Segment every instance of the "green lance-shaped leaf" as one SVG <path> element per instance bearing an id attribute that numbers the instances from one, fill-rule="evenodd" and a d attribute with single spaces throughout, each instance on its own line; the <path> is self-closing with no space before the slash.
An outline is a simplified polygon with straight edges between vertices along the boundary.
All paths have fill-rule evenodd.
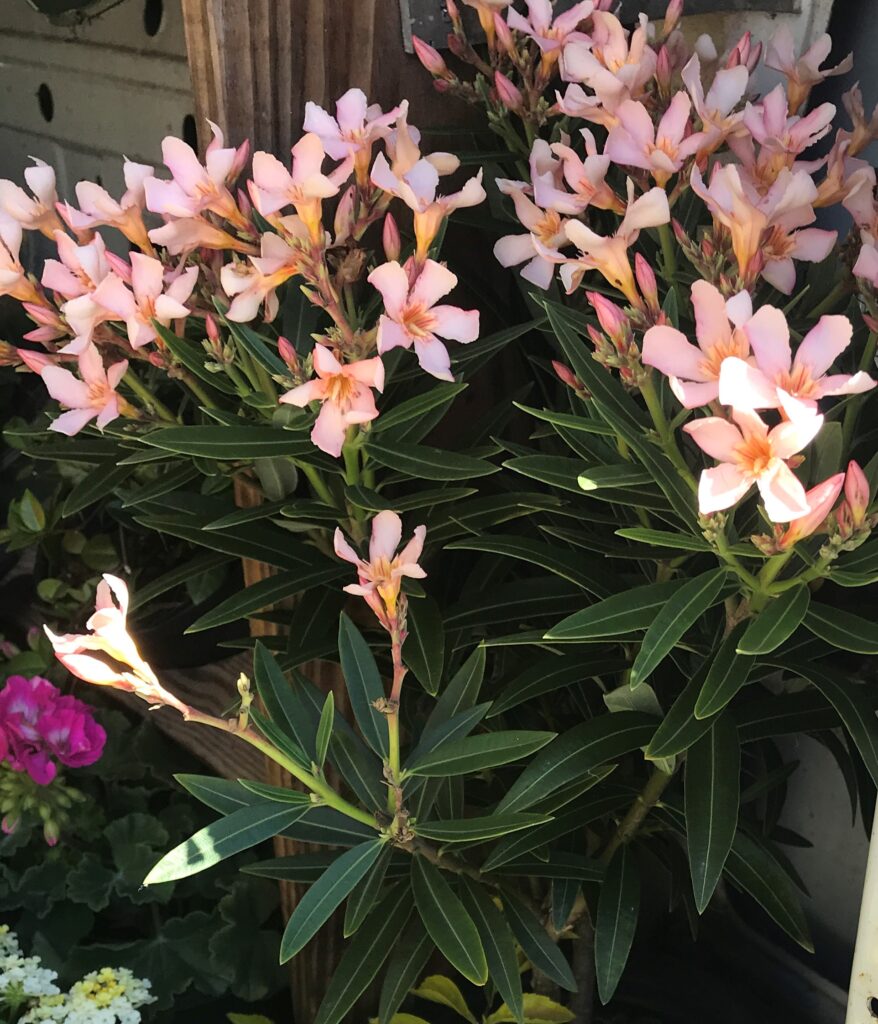
<path id="1" fill-rule="evenodd" d="M 727 578 L 726 569 L 717 569 L 705 573 L 686 582 L 673 594 L 649 626 L 631 670 L 630 685 L 635 687 L 645 680 L 680 640 L 684 635 L 719 598 Z"/>
<path id="2" fill-rule="evenodd" d="M 347 938 L 354 934 L 372 910 L 380 894 L 393 854 L 393 848 L 388 844 L 382 851 L 378 859 L 368 872 L 362 884 L 356 888 L 349 898 L 346 907 L 343 929 L 344 938 Z"/>
<path id="3" fill-rule="evenodd" d="M 485 647 L 480 644 L 473 651 L 445 687 L 439 697 L 425 724 L 423 734 L 431 732 L 460 712 L 473 707 L 478 696 L 484 676 L 486 663 Z"/>
<path id="4" fill-rule="evenodd" d="M 340 962 L 329 983 L 314 1024 L 339 1024 L 345 1017 L 376 975 L 391 953 L 412 912 L 411 901 L 399 886 L 393 888 L 367 918 L 365 925 L 347 946 Z"/>
<path id="5" fill-rule="evenodd" d="M 484 947 L 490 977 L 500 996 L 512 1012 L 510 1017 L 520 1024 L 524 1023 L 524 1005 L 515 942 L 511 929 L 503 913 L 498 909 L 490 895 L 480 886 L 469 879 L 464 878 L 464 899 L 475 923 Z"/>
<path id="6" fill-rule="evenodd" d="M 468 480 L 498 472 L 500 467 L 482 459 L 443 450 L 427 446 L 404 443 L 383 443 L 373 440 L 366 444 L 366 452 L 379 464 L 417 479 L 436 481 Z"/>
<path id="7" fill-rule="evenodd" d="M 331 690 L 327 695 L 321 713 L 316 736 L 316 764 L 318 769 L 322 769 L 326 758 L 332 733 L 335 716 L 334 696 Z"/>
<path id="8" fill-rule="evenodd" d="M 423 754 L 405 766 L 406 773 L 428 777 L 457 776 L 476 772 L 526 758 L 555 738 L 556 733 L 541 731 L 499 731 L 446 742 Z"/>
<path id="9" fill-rule="evenodd" d="M 499 814 L 458 820 L 440 821 L 419 821 L 412 826 L 417 835 L 442 843 L 471 843 L 482 842 L 525 829 L 529 829 L 552 820 L 550 815 L 538 814 Z"/>
<path id="10" fill-rule="evenodd" d="M 386 757 L 388 753 L 387 719 L 373 705 L 384 698 L 384 688 L 373 656 L 361 634 L 346 615 L 340 616 L 338 644 L 341 664 L 353 713 L 366 741 L 379 756 Z"/>
<path id="11" fill-rule="evenodd" d="M 833 646 L 844 650 L 866 655 L 878 655 L 878 624 L 855 614 L 812 601 L 804 617 L 804 624 L 812 633 Z"/>
<path id="12" fill-rule="evenodd" d="M 700 719 L 711 717 L 727 705 L 746 682 L 755 660 L 753 657 L 740 654 L 737 649 L 742 634 L 747 628 L 746 624 L 740 623 L 723 641 L 720 647 L 711 661 L 704 684 L 695 705 L 695 716 Z"/>
<path id="13" fill-rule="evenodd" d="M 415 916 L 410 922 L 401 936 L 385 971 L 379 1001 L 379 1024 L 390 1024 L 401 1004 L 420 976 L 434 948 L 433 941 L 427 932 L 419 916 Z"/>
<path id="14" fill-rule="evenodd" d="M 243 807 L 247 807 L 264 802 L 262 798 L 248 791 L 237 781 L 193 774 L 181 773 L 174 775 L 174 779 L 188 792 L 202 803 L 221 814 L 226 815 Z"/>
<path id="15" fill-rule="evenodd" d="M 616 530 L 616 535 L 624 538 L 641 542 L 649 545 L 696 552 L 702 552 L 711 550 L 708 542 L 701 537 L 685 534 L 640 527 L 628 527 Z"/>
<path id="16" fill-rule="evenodd" d="M 613 997 L 628 958 L 635 934 L 640 905 L 640 879 L 634 855 L 629 846 L 623 845 L 616 854 L 607 869 L 599 898 L 595 926 L 595 952 L 596 978 L 599 996 L 602 1004 L 606 1005 Z"/>
<path id="17" fill-rule="evenodd" d="M 604 714 L 579 725 L 561 735 L 528 765 L 497 806 L 496 812 L 522 811 L 536 805 L 548 795 L 568 783 L 589 773 L 602 764 L 620 757 L 649 743 L 656 728 L 656 718 L 638 711 L 620 711 L 612 714 Z"/>
<path id="18" fill-rule="evenodd" d="M 115 491 L 134 471 L 134 467 L 125 465 L 119 466 L 107 465 L 95 468 L 89 473 L 70 491 L 63 505 L 62 514 L 65 518 L 86 508 Z"/>
<path id="19" fill-rule="evenodd" d="M 412 865 L 412 885 L 415 903 L 425 927 L 436 945 L 452 966 L 474 984 L 485 985 L 488 975 L 488 969 L 484 951 L 477 928 L 461 902 L 439 870 L 421 856 L 415 856 Z"/>
<path id="20" fill-rule="evenodd" d="M 309 455 L 309 441 L 302 433 L 266 426 L 231 426 L 217 425 L 161 428 L 142 436 L 142 443 L 176 453 L 212 459 L 235 461 L 284 455 L 293 456 Z"/>
<path id="21" fill-rule="evenodd" d="M 682 586 L 682 582 L 675 580 L 667 582 L 636 587 L 603 600 L 569 616 L 550 629 L 545 636 L 550 640 L 587 640 L 604 637 L 615 637 L 637 630 L 649 628 L 659 613 Z"/>
<path id="22" fill-rule="evenodd" d="M 694 674 L 671 706 L 655 733 L 644 755 L 650 760 L 657 761 L 674 756 L 684 751 L 711 727 L 711 719 L 699 719 L 695 717 L 695 707 L 703 685 L 710 663 L 706 660 Z"/>
<path id="23" fill-rule="evenodd" d="M 788 590 L 769 602 L 756 618 L 749 623 L 739 641 L 737 651 L 743 655 L 754 655 L 771 653 L 782 644 L 793 634 L 804 618 L 810 602 L 810 589 L 806 586 L 799 586 Z"/>
<path id="24" fill-rule="evenodd" d="M 238 779 L 238 783 L 246 790 L 263 800 L 309 807 L 313 807 L 310 794 L 282 786 L 277 786 L 253 780 Z"/>
<path id="25" fill-rule="evenodd" d="M 299 749 L 300 753 L 296 759 L 308 766 L 308 760 L 298 740 L 302 722 L 297 703 L 292 694 L 290 685 L 272 653 L 261 643 L 257 641 L 254 650 L 253 661 L 255 682 L 258 695 L 261 699 L 271 723 Z"/>
<path id="26" fill-rule="evenodd" d="M 443 674 L 445 651 L 445 637 L 442 617 L 437 604 L 431 597 L 410 601 L 408 608 L 408 635 L 403 646 L 403 659 L 406 665 L 428 693 L 435 695 L 439 689 Z"/>
<path id="27" fill-rule="evenodd" d="M 317 881 L 313 883 L 297 905 L 286 927 L 281 941 L 280 958 L 282 964 L 298 953 L 316 933 L 333 912 L 360 882 L 375 862 L 383 849 L 383 843 L 378 839 L 359 844 L 338 857 Z"/>
<path id="28" fill-rule="evenodd" d="M 523 901 L 510 893 L 504 893 L 503 900 L 504 910 L 516 939 L 532 965 L 561 987 L 570 992 L 577 992 L 577 986 L 570 966 L 558 946 L 551 940 L 538 919 Z"/>
<path id="29" fill-rule="evenodd" d="M 736 725 L 730 715 L 722 715 L 715 720 L 710 730 L 690 747 L 685 761 L 685 808 L 688 852 L 695 900 L 699 913 L 703 913 L 708 905 L 720 878 L 737 829 L 740 792 L 740 749 Z"/>
<path id="30" fill-rule="evenodd" d="M 273 803 L 259 803 L 233 811 L 223 818 L 208 825 L 165 855 L 152 869 L 143 881 L 146 886 L 188 877 L 202 871 L 228 857 L 250 848 L 280 833 L 307 813 L 308 807 L 290 807 Z"/>

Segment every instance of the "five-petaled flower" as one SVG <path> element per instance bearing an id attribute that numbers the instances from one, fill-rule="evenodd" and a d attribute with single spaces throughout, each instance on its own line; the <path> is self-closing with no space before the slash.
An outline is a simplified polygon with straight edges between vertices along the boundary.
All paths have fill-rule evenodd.
<path id="1" fill-rule="evenodd" d="M 334 160 L 353 162 L 358 184 L 365 185 L 368 181 L 368 172 L 373 144 L 378 140 L 386 137 L 399 115 L 407 110 L 407 101 L 384 113 L 378 104 L 369 105 L 365 93 L 357 88 L 351 88 L 336 101 L 336 116 L 332 117 L 326 110 L 316 103 L 308 101 L 305 107 L 304 130 L 318 135 L 327 155 Z"/>
<path id="2" fill-rule="evenodd" d="M 316 343 L 313 354 L 313 365 L 318 378 L 295 387 L 280 397 L 279 402 L 302 408 L 315 400 L 322 404 L 311 434 L 312 442 L 323 451 L 335 457 L 340 457 L 348 426 L 369 422 L 378 416 L 372 389 L 382 392 L 384 381 L 384 366 L 379 356 L 342 365 L 329 348 Z"/>
<path id="3" fill-rule="evenodd" d="M 128 361 L 122 360 L 105 369 L 101 354 L 94 345 L 88 344 L 78 356 L 80 380 L 69 369 L 53 364 L 44 365 L 39 371 L 49 395 L 68 409 L 49 425 L 49 429 L 71 436 L 77 433 L 94 418 L 98 427 L 102 428 L 115 419 L 125 410 L 127 404 L 116 390 L 128 367 Z"/>
<path id="4" fill-rule="evenodd" d="M 796 421 L 784 421 L 771 428 L 753 411 L 732 408 L 732 422 L 721 417 L 707 417 L 690 421 L 683 428 L 705 453 L 718 461 L 719 465 L 702 471 L 698 488 L 699 511 L 706 515 L 728 508 L 737 503 L 756 483 L 769 519 L 775 522 L 790 522 L 811 512 L 803 486 L 786 463 L 813 440 L 823 423 L 822 415 L 814 414 Z"/>
<path id="5" fill-rule="evenodd" d="M 385 627 L 389 630 L 397 615 L 399 598 L 403 577 L 419 579 L 426 577 L 426 573 L 418 563 L 422 552 L 427 528 L 422 525 L 416 527 L 412 539 L 397 553 L 402 534 L 402 521 L 394 511 L 386 510 L 377 514 L 372 521 L 368 559 L 363 559 L 346 540 L 341 530 L 336 529 L 334 544 L 336 555 L 357 567 L 358 583 L 345 586 L 344 591 L 364 598 Z"/>
<path id="6" fill-rule="evenodd" d="M 414 348 L 421 367 L 439 379 L 452 380 L 449 354 L 439 337 L 465 343 L 474 341 L 479 335 L 479 312 L 448 305 L 436 305 L 438 299 L 448 294 L 457 284 L 457 277 L 443 265 L 428 259 L 411 286 L 406 269 L 394 260 L 374 269 L 367 280 L 382 294 L 385 309 L 379 320 L 377 342 L 379 354 L 396 347 Z"/>

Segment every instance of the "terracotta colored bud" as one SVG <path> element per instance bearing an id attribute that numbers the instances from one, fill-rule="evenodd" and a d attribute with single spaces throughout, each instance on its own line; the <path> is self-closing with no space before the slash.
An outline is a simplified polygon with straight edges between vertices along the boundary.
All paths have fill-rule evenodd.
<path id="1" fill-rule="evenodd" d="M 657 313 L 660 309 L 656 276 L 652 268 L 641 253 L 635 253 L 635 276 L 639 290 L 651 312 Z"/>
<path id="2" fill-rule="evenodd" d="M 677 219 L 672 219 L 672 228 L 676 239 L 679 244 L 684 245 L 688 243 L 689 241 L 688 237 L 681 223 Z"/>
<path id="3" fill-rule="evenodd" d="M 398 227 L 395 219 L 392 214 L 388 212 L 385 216 L 382 234 L 382 243 L 385 256 L 388 262 L 397 261 L 400 255 L 401 249 L 401 239 Z"/>
<path id="4" fill-rule="evenodd" d="M 581 390 L 581 385 L 574 373 L 569 367 L 559 361 L 553 360 L 552 366 L 558 378 L 565 384 L 575 390 Z"/>
<path id="5" fill-rule="evenodd" d="M 221 339 L 220 332 L 215 318 L 212 313 L 208 313 L 205 318 L 206 335 L 214 347 L 218 346 Z"/>
<path id="6" fill-rule="evenodd" d="M 494 82 L 498 97 L 502 105 L 512 112 L 521 111 L 523 104 L 523 97 L 521 91 L 504 75 L 499 71 L 495 73 Z"/>
<path id="7" fill-rule="evenodd" d="M 433 78 L 433 89 L 438 93 L 443 94 L 449 92 L 450 82 L 440 78 Z"/>
<path id="8" fill-rule="evenodd" d="M 444 78 L 452 77 L 449 70 L 438 50 L 418 37 L 413 35 L 412 42 L 415 53 L 424 68 L 435 77 Z"/>
<path id="9" fill-rule="evenodd" d="M 284 336 L 278 337 L 278 352 L 280 357 L 291 370 L 299 371 L 299 362 L 297 353 L 292 343 Z"/>
<path id="10" fill-rule="evenodd" d="M 462 31 L 462 23 L 459 10 L 455 0 L 446 0 L 446 9 L 449 17 L 456 32 Z"/>

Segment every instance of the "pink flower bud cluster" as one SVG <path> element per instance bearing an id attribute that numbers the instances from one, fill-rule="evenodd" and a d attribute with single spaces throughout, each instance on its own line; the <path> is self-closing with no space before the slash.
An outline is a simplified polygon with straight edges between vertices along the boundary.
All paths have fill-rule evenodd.
<path id="1" fill-rule="evenodd" d="M 0 693 L 0 761 L 5 760 L 14 771 L 25 772 L 39 785 L 47 785 L 56 777 L 59 765 L 76 768 L 93 764 L 101 757 L 106 739 L 105 730 L 96 722 L 91 707 L 71 696 L 63 694 L 49 681 L 40 677 L 26 678 L 18 675 L 9 677 Z"/>

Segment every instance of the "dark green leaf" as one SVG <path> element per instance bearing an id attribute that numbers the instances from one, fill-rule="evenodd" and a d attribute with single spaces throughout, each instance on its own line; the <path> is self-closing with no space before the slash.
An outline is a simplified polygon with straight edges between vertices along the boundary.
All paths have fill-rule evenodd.
<path id="1" fill-rule="evenodd" d="M 500 467 L 481 459 L 426 446 L 401 443 L 383 445 L 375 439 L 367 443 L 366 452 L 380 464 L 413 478 L 427 480 L 466 480 L 498 472 Z"/>
<path id="2" fill-rule="evenodd" d="M 541 814 L 496 814 L 489 816 L 447 821 L 419 821 L 412 827 L 416 834 L 441 843 L 472 843 L 481 842 L 524 829 L 529 829 L 551 820 L 550 816 Z"/>
<path id="3" fill-rule="evenodd" d="M 405 764 L 405 771 L 410 774 L 428 777 L 456 776 L 473 773 L 526 758 L 555 738 L 556 733 L 536 731 L 501 731 L 445 742 Z"/>
<path id="4" fill-rule="evenodd" d="M 64 502 L 62 516 L 67 517 L 81 511 L 115 491 L 134 471 L 132 466 L 124 466 L 106 465 L 95 468 L 82 479 L 70 492 Z"/>
<path id="5" fill-rule="evenodd" d="M 805 617 L 810 601 L 810 591 L 807 586 L 799 586 L 786 591 L 769 602 L 754 620 L 749 623 L 738 645 L 739 653 L 749 655 L 766 654 L 776 649 L 790 637 Z"/>
<path id="6" fill-rule="evenodd" d="M 380 995 L 379 1008 L 379 1024 L 391 1024 L 392 1019 L 409 992 L 415 985 L 433 950 L 434 944 L 419 917 L 415 917 L 409 924 L 401 936 L 385 972 Z"/>
<path id="7" fill-rule="evenodd" d="M 829 606 L 821 603 L 811 602 L 804 616 L 804 624 L 812 633 L 833 646 L 845 650 L 866 655 L 878 655 L 878 624 L 853 613 Z"/>
<path id="8" fill-rule="evenodd" d="M 510 893 L 504 893 L 503 898 L 504 909 L 514 935 L 531 964 L 557 984 L 568 991 L 573 992 L 577 991 L 577 986 L 572 972 L 567 961 L 557 945 L 550 938 L 537 918 L 522 900 Z"/>
<path id="9" fill-rule="evenodd" d="M 281 942 L 280 959 L 283 964 L 297 954 L 316 933 L 333 912 L 360 882 L 377 859 L 383 848 L 383 843 L 376 838 L 354 847 L 338 857 L 301 898 L 287 924 Z"/>
<path id="10" fill-rule="evenodd" d="M 304 746 L 298 741 L 299 731 L 302 724 L 299 716 L 297 703 L 293 697 L 289 683 L 274 657 L 262 643 L 257 640 L 253 656 L 254 673 L 257 692 L 261 699 L 271 723 L 299 749 L 298 761 L 308 767 L 309 757 L 303 752 L 309 748 Z"/>
<path id="11" fill-rule="evenodd" d="M 685 582 L 669 599 L 648 628 L 630 673 L 630 685 L 634 688 L 650 676 L 652 672 L 687 632 L 719 598 L 727 578 L 727 571 L 722 568 L 706 572 Z"/>
<path id="12" fill-rule="evenodd" d="M 287 366 L 273 350 L 266 340 L 246 324 L 229 320 L 223 317 L 223 321 L 229 329 L 237 343 L 272 375 L 287 376 L 289 372 Z"/>
<path id="13" fill-rule="evenodd" d="M 346 615 L 340 616 L 338 646 L 342 668 L 353 713 L 366 741 L 379 756 L 386 757 L 388 752 L 388 731 L 386 717 L 373 706 L 385 697 L 383 685 L 373 656 L 361 634 Z"/>
<path id="14" fill-rule="evenodd" d="M 484 985 L 489 974 L 484 950 L 474 922 L 439 870 L 421 856 L 416 856 L 412 863 L 412 885 L 415 904 L 426 929 L 433 941 L 452 966 L 475 985 Z"/>
<path id="15" fill-rule="evenodd" d="M 640 901 L 640 879 L 634 855 L 628 845 L 622 845 L 608 866 L 600 892 L 595 923 L 595 958 L 598 993 L 602 1004 L 606 1005 L 613 997 L 626 964 L 636 930 Z"/>
<path id="16" fill-rule="evenodd" d="M 608 487 L 621 488 L 642 486 L 652 483 L 652 477 L 647 471 L 630 463 L 619 463 L 621 464 L 592 466 L 580 473 L 576 481 L 583 491 L 588 492 Z"/>
<path id="17" fill-rule="evenodd" d="M 424 735 L 461 712 L 474 706 L 484 677 L 486 659 L 485 648 L 479 644 L 444 688 L 428 718 L 424 728 Z"/>
<path id="18" fill-rule="evenodd" d="M 646 751 L 646 757 L 654 761 L 672 757 L 683 752 L 705 733 L 711 726 L 711 719 L 697 719 L 694 713 L 696 704 L 709 666 L 709 662 L 704 662 L 694 674 L 671 706 L 654 735 Z"/>
<path id="19" fill-rule="evenodd" d="M 332 733 L 335 716 L 334 696 L 331 690 L 327 693 L 321 714 L 316 735 L 316 756 L 315 763 L 318 769 L 322 770 L 326 757 Z"/>
<path id="20" fill-rule="evenodd" d="M 227 394 L 236 394 L 236 389 L 223 373 L 214 373 L 205 368 L 206 353 L 203 348 L 179 336 L 157 321 L 153 319 L 153 326 L 166 346 L 171 352 L 177 361 L 202 380 L 208 383 L 215 389 Z"/>
<path id="21" fill-rule="evenodd" d="M 710 546 L 706 540 L 698 536 L 640 527 L 631 527 L 617 530 L 616 535 L 650 545 L 697 552 L 710 551 Z"/>
<path id="22" fill-rule="evenodd" d="M 393 848 L 389 845 L 385 845 L 377 860 L 370 869 L 362 883 L 350 895 L 347 903 L 343 927 L 343 934 L 346 939 L 354 934 L 372 910 L 380 894 L 393 854 Z"/>
<path id="23" fill-rule="evenodd" d="M 158 478 L 151 483 L 140 487 L 135 491 L 129 491 L 122 504 L 122 508 L 127 508 L 151 501 L 155 501 L 164 495 L 184 487 L 200 476 L 198 469 L 192 463 L 187 462 L 172 469 L 163 469 Z"/>
<path id="24" fill-rule="evenodd" d="M 632 588 L 622 593 L 609 597 L 566 618 L 550 629 L 546 635 L 548 640 L 584 640 L 605 637 L 614 637 L 636 630 L 649 628 L 659 613 L 683 585 L 681 580 L 662 582 Z"/>
<path id="25" fill-rule="evenodd" d="M 442 382 L 428 391 L 401 402 L 389 410 L 381 409 L 379 418 L 372 429 L 375 436 L 397 430 L 397 437 L 405 435 L 405 431 L 398 431 L 399 427 L 415 419 L 419 419 L 435 408 L 449 406 L 456 396 L 469 386 L 463 383 Z"/>
<path id="26" fill-rule="evenodd" d="M 445 547 L 452 549 L 473 550 L 496 554 L 509 558 L 521 560 L 529 564 L 539 566 L 598 596 L 604 596 L 608 590 L 603 583 L 595 578 L 595 573 L 585 573 L 577 564 L 568 551 L 522 537 L 503 536 L 470 538 L 450 543 Z"/>
<path id="27" fill-rule="evenodd" d="M 529 700 L 594 677 L 619 671 L 628 666 L 623 658 L 608 656 L 605 651 L 591 655 L 553 655 L 540 660 L 504 687 L 498 698 L 493 704 L 488 716 L 490 718 L 507 711 Z"/>
<path id="28" fill-rule="evenodd" d="M 213 810 L 225 815 L 239 809 L 263 802 L 263 800 L 244 789 L 239 782 L 215 777 L 181 773 L 174 776 L 175 780 L 190 794 Z"/>
<path id="29" fill-rule="evenodd" d="M 524 1024 L 524 1006 L 514 937 L 506 919 L 485 890 L 468 878 L 464 878 L 464 896 L 467 907 L 475 923 L 484 948 L 490 978 L 516 1021 Z"/>
<path id="30" fill-rule="evenodd" d="M 264 800 L 310 807 L 313 805 L 309 794 L 289 787 L 267 784 L 260 781 L 239 779 L 238 784 L 251 793 Z"/>
<path id="31" fill-rule="evenodd" d="M 221 425 L 161 428 L 143 436 L 142 441 L 146 444 L 173 452 L 223 461 L 235 461 L 284 455 L 295 456 L 312 454 L 313 446 L 309 440 L 300 433 L 267 426 L 243 425 L 234 427 Z"/>
<path id="32" fill-rule="evenodd" d="M 132 613 L 168 591 L 204 573 L 208 572 L 232 561 L 232 556 L 213 552 L 203 552 L 160 576 L 147 585 L 138 588 L 132 593 L 129 611 Z"/>
<path id="33" fill-rule="evenodd" d="M 722 715 L 715 720 L 710 730 L 688 749 L 685 765 L 685 804 L 687 845 L 696 907 L 701 914 L 705 911 L 719 881 L 737 829 L 740 792 L 740 748 L 735 722 L 729 715 Z"/>
<path id="34" fill-rule="evenodd" d="M 748 627 L 741 622 L 723 641 L 710 664 L 704 684 L 695 706 L 695 718 L 708 718 L 724 708 L 746 682 L 755 660 L 752 656 L 741 655 L 737 650 L 743 633 Z"/>
<path id="35" fill-rule="evenodd" d="M 445 653 L 445 637 L 441 613 L 435 601 L 430 596 L 409 602 L 408 610 L 408 635 L 403 646 L 403 658 L 406 665 L 428 693 L 435 695 L 439 689 L 443 673 Z"/>

